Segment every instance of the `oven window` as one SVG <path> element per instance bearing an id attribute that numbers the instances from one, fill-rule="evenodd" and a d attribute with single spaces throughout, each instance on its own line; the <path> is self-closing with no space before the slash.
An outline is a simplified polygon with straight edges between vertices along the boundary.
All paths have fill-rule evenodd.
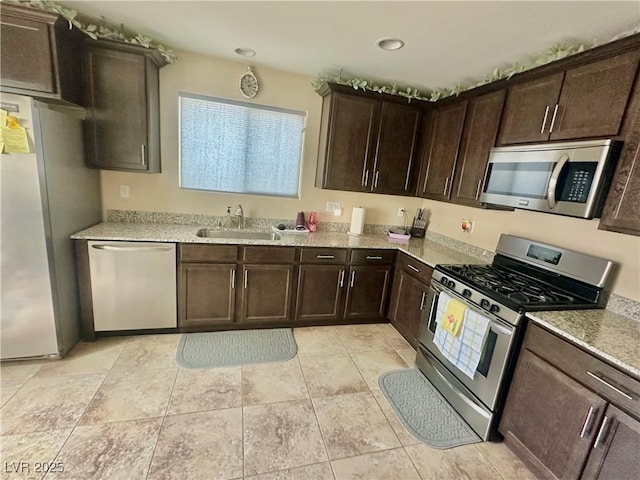
<path id="1" fill-rule="evenodd" d="M 515 196 L 528 198 L 543 199 L 547 199 L 547 190 L 549 182 L 555 163 L 551 162 L 507 162 L 503 163 L 493 163 L 489 165 L 488 180 L 485 192 L 488 193 Z"/>

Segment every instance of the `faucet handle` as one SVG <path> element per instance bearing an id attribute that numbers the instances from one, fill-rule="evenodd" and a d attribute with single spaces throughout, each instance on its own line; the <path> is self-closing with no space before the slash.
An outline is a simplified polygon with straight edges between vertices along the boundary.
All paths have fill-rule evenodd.
<path id="1" fill-rule="evenodd" d="M 243 216 L 244 214 L 242 206 L 239 204 L 236 212 L 236 216 Z"/>

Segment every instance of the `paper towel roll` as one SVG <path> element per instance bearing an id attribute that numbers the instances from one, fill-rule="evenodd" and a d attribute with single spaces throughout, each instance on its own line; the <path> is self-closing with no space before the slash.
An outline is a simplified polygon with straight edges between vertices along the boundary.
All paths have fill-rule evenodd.
<path id="1" fill-rule="evenodd" d="M 362 235 L 364 227 L 365 221 L 365 209 L 361 207 L 353 207 L 352 214 L 350 229 L 348 233 L 351 235 Z"/>

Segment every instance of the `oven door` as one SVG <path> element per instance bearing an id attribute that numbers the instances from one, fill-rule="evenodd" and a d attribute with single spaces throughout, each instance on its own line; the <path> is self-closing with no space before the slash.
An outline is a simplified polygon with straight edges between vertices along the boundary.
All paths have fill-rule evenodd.
<path id="1" fill-rule="evenodd" d="M 433 341 L 437 323 L 437 302 L 439 294 L 443 290 L 441 286 L 432 282 L 427 299 L 428 312 L 422 321 L 419 340 L 421 345 L 427 352 L 428 356 L 433 357 L 490 410 L 494 411 L 498 400 L 505 372 L 516 339 L 515 327 L 504 322 L 493 315 L 478 308 L 450 290 L 446 290 L 447 294 L 465 304 L 466 307 L 490 319 L 489 329 L 479 364 L 472 379 L 463 373 L 459 369 L 443 356 Z"/>

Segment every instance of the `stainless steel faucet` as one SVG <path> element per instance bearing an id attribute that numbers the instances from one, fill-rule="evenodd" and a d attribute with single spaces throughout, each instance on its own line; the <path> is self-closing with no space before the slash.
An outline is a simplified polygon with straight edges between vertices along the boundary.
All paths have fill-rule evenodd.
<path id="1" fill-rule="evenodd" d="M 241 205 L 238 205 L 235 215 L 237 219 L 237 229 L 239 230 L 244 228 L 244 214 L 243 209 Z"/>

